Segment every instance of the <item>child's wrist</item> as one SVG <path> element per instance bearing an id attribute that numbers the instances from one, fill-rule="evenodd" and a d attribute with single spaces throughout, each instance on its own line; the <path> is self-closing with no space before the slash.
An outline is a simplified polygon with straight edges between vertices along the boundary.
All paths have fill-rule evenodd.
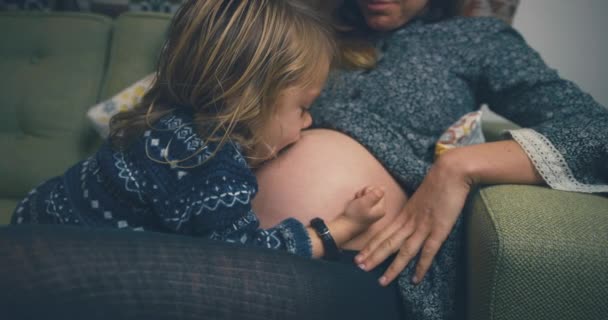
<path id="1" fill-rule="evenodd" d="M 312 227 L 306 227 L 306 230 L 308 234 L 311 241 L 312 253 L 312 257 L 315 258 L 321 258 L 325 254 L 324 249 L 324 247 L 322 241 L 315 231 Z"/>
<path id="2" fill-rule="evenodd" d="M 328 227 L 338 246 L 341 247 L 345 243 L 349 241 L 358 235 L 364 230 L 363 226 L 355 221 L 355 220 L 343 215 L 341 215 L 336 218 L 328 223 L 327 222 Z"/>
<path id="3" fill-rule="evenodd" d="M 355 220 L 342 215 L 341 215 L 334 219 L 325 223 L 330 232 L 330 233 L 339 249 L 347 242 L 351 240 L 362 232 L 365 228 L 360 224 L 355 222 Z M 322 258 L 325 254 L 324 246 L 321 239 L 313 228 L 309 226 L 305 228 L 309 235 L 311 242 L 313 258 Z"/>

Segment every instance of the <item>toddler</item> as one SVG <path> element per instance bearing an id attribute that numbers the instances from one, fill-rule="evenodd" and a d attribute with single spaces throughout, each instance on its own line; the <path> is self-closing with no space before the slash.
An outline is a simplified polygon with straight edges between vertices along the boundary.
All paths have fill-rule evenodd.
<path id="1" fill-rule="evenodd" d="M 339 246 L 363 231 L 383 215 L 383 192 L 377 188 L 365 188 L 356 194 L 339 217 L 326 223 L 317 219 L 308 227 L 294 219 L 287 219 L 272 228 L 262 230 L 250 204 L 258 189 L 253 169 L 299 139 L 301 130 L 311 125 L 312 119 L 308 109 L 321 90 L 333 61 L 334 49 L 331 34 L 315 12 L 298 2 L 291 0 L 191 0 L 185 2 L 172 20 L 167 40 L 160 55 L 155 81 L 136 109 L 116 115 L 112 120 L 110 136 L 94 155 L 70 168 L 61 176 L 50 179 L 31 191 L 17 207 L 12 219 L 13 224 L 33 223 L 58 224 L 166 232 L 283 250 L 306 257 L 320 257 L 335 252 L 335 245 Z"/>

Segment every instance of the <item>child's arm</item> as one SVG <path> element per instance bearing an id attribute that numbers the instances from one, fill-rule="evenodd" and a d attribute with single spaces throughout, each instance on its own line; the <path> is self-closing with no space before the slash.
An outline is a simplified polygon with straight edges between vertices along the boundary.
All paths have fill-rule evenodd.
<path id="1" fill-rule="evenodd" d="M 324 252 L 322 243 L 314 230 L 295 219 L 289 218 L 268 229 L 260 229 L 258 217 L 252 212 L 251 201 L 257 190 L 255 178 L 252 174 L 232 174 L 233 170 L 216 169 L 212 175 L 208 175 L 205 179 L 197 179 L 194 174 L 183 178 L 183 182 L 198 181 L 197 185 L 186 190 L 196 190 L 185 194 L 173 194 L 158 202 L 155 210 L 159 215 L 165 226 L 178 233 L 200 236 L 222 241 L 282 250 L 308 257 L 322 257 Z M 339 247 L 363 231 L 371 224 L 383 216 L 384 211 L 382 195 L 363 190 L 351 201 L 343 214 L 326 224 Z"/>
<path id="2" fill-rule="evenodd" d="M 377 188 L 369 187 L 363 189 L 356 194 L 354 199 L 349 202 L 344 212 L 333 220 L 325 223 L 327 226 L 338 247 L 342 247 L 343 244 L 349 241 L 367 229 L 372 224 L 384 216 L 385 212 L 384 203 L 384 192 Z M 310 226 L 306 228 L 311 239 L 312 249 L 312 257 L 317 258 L 324 256 L 324 248 L 321 240 Z"/>
<path id="3" fill-rule="evenodd" d="M 209 161 L 204 161 L 214 146 L 192 153 L 190 144 L 198 141 L 192 128 L 177 125 L 174 130 L 154 131 L 145 140 L 146 149 L 135 154 L 155 155 L 160 158 L 155 161 L 148 161 L 150 157 L 142 158 L 146 173 L 154 188 L 147 191 L 147 201 L 163 228 L 176 233 L 209 238 L 229 242 L 282 250 L 306 257 L 322 257 L 323 247 L 315 232 L 296 219 L 286 219 L 272 228 L 262 230 L 259 226 L 259 220 L 252 210 L 251 202 L 257 191 L 257 181 L 237 147 L 230 144 L 222 147 Z M 376 212 L 371 210 L 379 200 L 372 201 L 366 198 L 373 196 L 371 193 L 365 197 L 363 192 L 359 192 L 341 216 L 331 221 L 326 222 L 338 245 L 341 245 L 365 229 L 371 223 L 367 221 L 369 215 Z M 161 160 L 166 159 L 188 159 L 173 166 Z M 169 118 L 167 122 L 173 123 L 180 119 Z"/>

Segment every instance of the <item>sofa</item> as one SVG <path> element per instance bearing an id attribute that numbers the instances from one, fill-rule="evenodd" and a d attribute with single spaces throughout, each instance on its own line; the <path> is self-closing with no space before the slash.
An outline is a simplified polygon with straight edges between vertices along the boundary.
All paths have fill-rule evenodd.
<path id="1" fill-rule="evenodd" d="M 170 19 L 170 15 L 154 13 L 126 13 L 113 20 L 101 15 L 82 13 L 5 13 L 0 13 L 0 81 L 0 225 L 9 223 L 10 216 L 18 200 L 44 179 L 60 174 L 69 166 L 93 152 L 101 141 L 85 116 L 89 107 L 111 96 L 152 71 Z M 497 185 L 479 187 L 471 196 L 465 209 L 467 270 L 465 299 L 468 319 L 608 319 L 608 200 L 605 196 L 557 191 L 541 186 Z M 496 137 L 499 131 L 511 125 L 503 123 L 484 123 L 487 137 Z"/>

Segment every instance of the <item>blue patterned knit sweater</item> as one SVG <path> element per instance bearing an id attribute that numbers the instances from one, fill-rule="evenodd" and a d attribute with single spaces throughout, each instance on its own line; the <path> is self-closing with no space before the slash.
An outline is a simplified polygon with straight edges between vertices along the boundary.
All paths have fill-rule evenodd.
<path id="1" fill-rule="evenodd" d="M 217 146 L 212 143 L 206 146 L 194 130 L 191 116 L 182 112 L 176 112 L 159 120 L 154 130 L 149 130 L 124 152 L 114 151 L 108 140 L 96 154 L 72 167 L 62 176 L 51 179 L 30 192 L 26 198 L 18 205 L 12 219 L 12 223 L 42 223 L 79 225 L 97 227 L 126 228 L 138 231 L 147 230 L 174 233 L 282 250 L 308 257 L 312 255 L 310 239 L 303 225 L 295 219 L 287 219 L 273 228 L 265 230 L 259 228 L 259 222 L 251 207 L 251 202 L 257 191 L 257 181 L 236 144 L 228 142 L 211 158 L 205 163 Z"/>
<path id="2" fill-rule="evenodd" d="M 493 18 L 459 18 L 430 23 L 418 19 L 391 33 L 378 36 L 376 46 L 382 55 L 376 67 L 368 71 L 343 71 L 336 74 L 311 110 L 316 126 L 344 132 L 365 146 L 386 168 L 409 194 L 415 191 L 433 163 L 435 144 L 443 132 L 463 115 L 479 109 L 482 103 L 488 103 L 492 110 L 525 128 L 511 131 L 504 136 L 513 139 L 522 146 L 547 184 L 554 189 L 583 192 L 608 192 L 608 110 L 571 82 L 560 78 L 557 72 L 546 65 L 537 52 L 529 47 L 519 33 L 503 22 Z M 438 254 L 423 282 L 417 286 L 410 284 L 416 260 L 412 261 L 400 276 L 399 283 L 408 319 L 446 319 L 454 316 L 457 304 L 457 283 L 464 275 L 456 272 L 462 265 L 463 222 L 459 220 Z"/>

